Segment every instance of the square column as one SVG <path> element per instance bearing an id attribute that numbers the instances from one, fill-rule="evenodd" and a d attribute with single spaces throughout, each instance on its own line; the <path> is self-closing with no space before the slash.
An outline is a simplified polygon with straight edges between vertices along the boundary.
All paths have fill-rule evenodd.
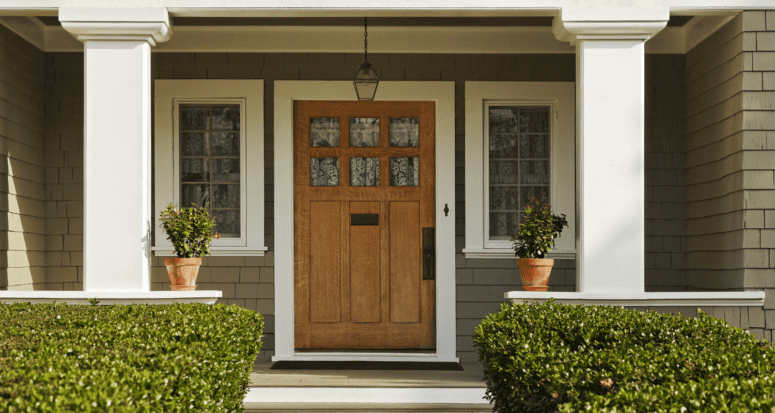
<path id="1" fill-rule="evenodd" d="M 64 28 L 84 43 L 84 235 L 84 291 L 109 293 L 150 292 L 150 252 L 153 215 L 151 211 L 151 95 L 150 50 L 157 42 L 169 39 L 169 21 L 166 9 L 108 9 L 62 8 L 59 15 Z"/>
<path id="2" fill-rule="evenodd" d="M 576 146 L 577 214 L 577 284 L 579 292 L 616 293 L 644 293 L 645 240 L 644 185 L 644 42 L 666 26 L 670 11 L 666 8 L 562 9 L 560 16 L 554 19 L 553 29 L 557 38 L 577 45 L 577 142 Z"/>

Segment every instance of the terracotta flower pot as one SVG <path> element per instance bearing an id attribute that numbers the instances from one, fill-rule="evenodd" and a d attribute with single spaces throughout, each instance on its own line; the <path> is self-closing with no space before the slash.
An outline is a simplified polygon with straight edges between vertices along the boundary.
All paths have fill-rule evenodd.
<path id="1" fill-rule="evenodd" d="M 554 259 L 543 259 L 519 258 L 517 261 L 523 285 L 523 291 L 548 291 L 548 282 L 552 268 L 554 264 Z"/>
<path id="2" fill-rule="evenodd" d="M 164 262 L 167 270 L 171 285 L 171 290 L 176 291 L 192 291 L 196 289 L 196 280 L 201 262 L 201 258 L 165 258 Z"/>

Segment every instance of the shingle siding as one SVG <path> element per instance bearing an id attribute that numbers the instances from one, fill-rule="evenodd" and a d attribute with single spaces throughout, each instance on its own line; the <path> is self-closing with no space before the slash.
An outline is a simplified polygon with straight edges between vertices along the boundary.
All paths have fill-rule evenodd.
<path id="1" fill-rule="evenodd" d="M 46 165 L 44 130 L 45 126 L 44 83 L 45 74 L 44 53 L 5 27 L 0 25 L 0 200 L 0 290 L 35 290 L 44 288 L 46 278 L 45 163 Z"/>

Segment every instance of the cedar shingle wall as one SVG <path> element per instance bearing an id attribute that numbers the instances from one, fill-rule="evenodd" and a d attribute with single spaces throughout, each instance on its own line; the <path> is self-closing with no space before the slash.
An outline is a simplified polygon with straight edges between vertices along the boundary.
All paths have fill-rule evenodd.
<path id="1" fill-rule="evenodd" d="M 687 284 L 692 289 L 710 289 L 765 290 L 767 295 L 763 312 L 750 322 L 751 331 L 760 338 L 772 340 L 772 331 L 775 327 L 775 12 L 746 11 L 686 54 L 686 159 L 687 233 Z"/>
<path id="2" fill-rule="evenodd" d="M 17 290 L 43 289 L 45 281 L 46 249 L 45 235 L 46 228 L 44 200 L 45 194 L 44 160 L 44 53 L 0 24 L 0 289 Z"/>

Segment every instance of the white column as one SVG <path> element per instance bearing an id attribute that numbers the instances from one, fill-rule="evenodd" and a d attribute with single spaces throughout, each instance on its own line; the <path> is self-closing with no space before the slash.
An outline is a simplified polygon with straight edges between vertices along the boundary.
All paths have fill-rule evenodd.
<path id="1" fill-rule="evenodd" d="M 644 42 L 666 26 L 669 15 L 668 7 L 650 8 L 562 9 L 559 17 L 554 18 L 553 30 L 558 39 L 575 44 L 577 53 L 577 171 L 577 287 L 579 292 L 644 293 L 645 233 L 644 224 Z"/>
<path id="2" fill-rule="evenodd" d="M 169 38 L 170 24 L 166 8 L 134 9 L 60 8 L 59 15 L 62 26 L 84 44 L 84 285 L 84 290 L 92 292 L 150 292 L 150 236 L 154 224 L 151 211 L 151 96 L 150 47 Z"/>

